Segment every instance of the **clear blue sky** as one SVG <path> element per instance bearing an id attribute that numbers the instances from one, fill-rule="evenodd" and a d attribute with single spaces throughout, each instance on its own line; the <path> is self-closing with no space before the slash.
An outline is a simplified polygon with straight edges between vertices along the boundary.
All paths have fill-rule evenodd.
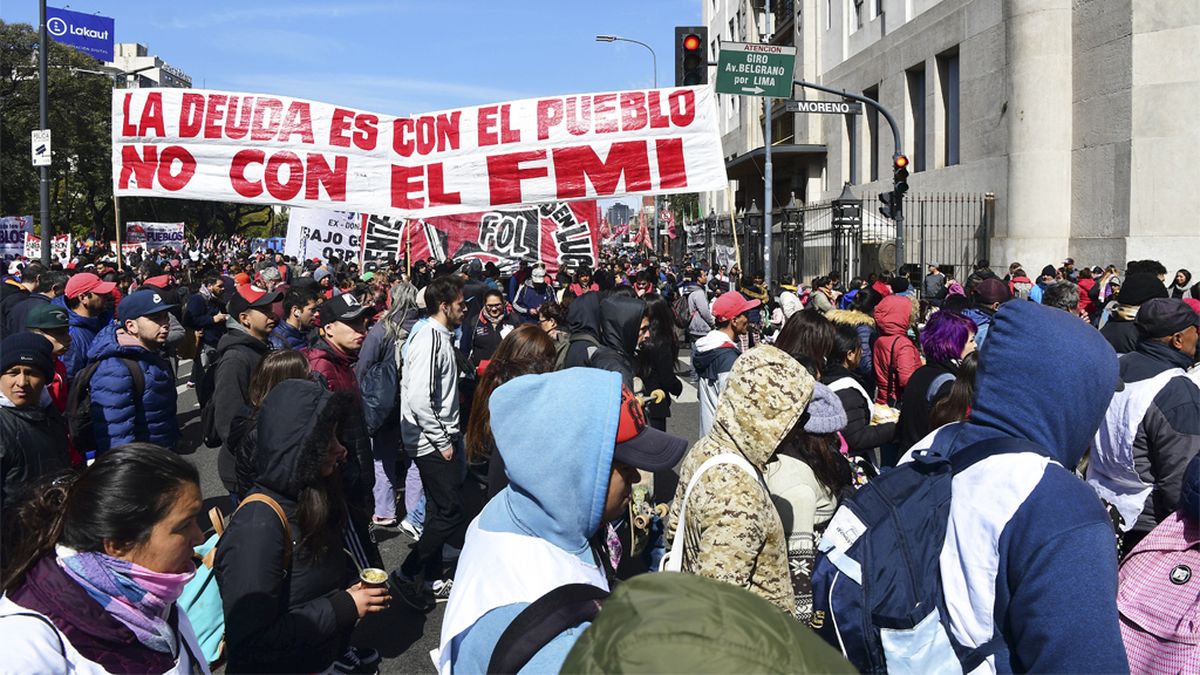
<path id="1" fill-rule="evenodd" d="M 117 42 L 141 42 L 165 61 L 191 75 L 195 87 L 290 95 L 400 115 L 541 95 L 647 87 L 651 82 L 650 53 L 641 46 L 625 43 L 597 43 L 595 33 L 617 34 L 649 43 L 658 54 L 658 84 L 673 86 L 673 26 L 698 23 L 702 0 L 493 1 L 397 0 L 390 2 L 250 0 L 56 2 L 49 5 L 114 17 Z M 5 0 L 0 13 L 4 21 L 37 23 L 37 3 L 30 0 Z"/>
<path id="2" fill-rule="evenodd" d="M 536 96 L 648 87 L 652 81 L 650 52 L 637 44 L 595 42 L 594 34 L 615 34 L 649 43 L 657 53 L 659 86 L 674 85 L 674 26 L 699 24 L 702 0 L 513 0 L 349 2 L 306 0 L 156 0 L 50 2 L 51 6 L 114 17 L 116 42 L 140 42 L 166 62 L 192 76 L 194 87 L 308 98 L 387 114 L 402 115 Z M 0 4 L 0 18 L 7 22 L 38 23 L 38 3 L 30 0 L 6 0 Z"/>

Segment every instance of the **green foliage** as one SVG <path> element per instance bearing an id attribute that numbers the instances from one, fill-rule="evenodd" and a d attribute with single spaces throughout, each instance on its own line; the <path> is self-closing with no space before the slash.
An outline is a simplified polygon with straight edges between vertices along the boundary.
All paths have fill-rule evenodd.
<path id="1" fill-rule="evenodd" d="M 100 73 L 104 66 L 97 60 L 50 39 L 48 54 L 48 120 L 52 134 L 53 162 L 49 170 L 51 218 L 58 233 L 70 229 L 77 238 L 113 239 L 115 235 L 112 190 L 111 149 L 112 145 L 111 96 L 114 80 Z M 37 51 L 37 30 L 28 24 L 0 22 L 0 215 L 32 215 L 39 219 L 39 171 L 30 164 L 30 132 L 39 127 Z M 267 206 L 154 198 L 125 198 L 119 201 L 122 222 L 138 221 L 185 222 L 189 235 L 201 238 L 216 235 L 264 236 L 281 221 Z"/>

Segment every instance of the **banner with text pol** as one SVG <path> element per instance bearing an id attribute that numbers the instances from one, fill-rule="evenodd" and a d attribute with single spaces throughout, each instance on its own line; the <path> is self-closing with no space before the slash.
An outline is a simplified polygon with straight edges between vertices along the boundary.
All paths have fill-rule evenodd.
<path id="1" fill-rule="evenodd" d="M 114 193 L 118 196 L 145 196 L 287 205 L 423 218 L 450 214 L 483 212 L 514 205 L 640 194 L 686 193 L 727 187 L 713 87 L 701 86 L 545 97 L 402 117 L 383 115 L 330 104 L 277 96 L 190 89 L 115 89 L 112 96 Z"/>

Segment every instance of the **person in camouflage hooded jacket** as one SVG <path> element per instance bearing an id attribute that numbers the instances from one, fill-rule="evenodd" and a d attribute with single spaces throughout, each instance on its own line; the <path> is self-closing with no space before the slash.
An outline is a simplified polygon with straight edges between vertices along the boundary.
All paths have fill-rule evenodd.
<path id="1" fill-rule="evenodd" d="M 706 470 L 690 495 L 684 537 L 683 571 L 746 588 L 791 614 L 796 610 L 787 561 L 786 539 L 780 518 L 763 484 L 739 467 L 725 463 Z M 743 456 L 761 474 L 779 445 L 800 419 L 812 395 L 815 381 L 803 366 L 790 355 L 770 345 L 753 348 L 737 360 L 717 406 L 713 429 L 691 449 L 680 468 L 680 482 L 670 510 L 666 541 L 673 541 L 686 491 L 695 471 L 708 459 L 725 452 Z"/>

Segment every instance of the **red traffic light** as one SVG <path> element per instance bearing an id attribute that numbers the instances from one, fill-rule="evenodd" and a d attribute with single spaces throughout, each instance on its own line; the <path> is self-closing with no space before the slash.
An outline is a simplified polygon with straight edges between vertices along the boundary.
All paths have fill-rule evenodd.
<path id="1" fill-rule="evenodd" d="M 894 159 L 894 166 L 898 169 L 907 167 L 909 163 L 909 159 L 903 155 L 897 155 Z"/>
<path id="2" fill-rule="evenodd" d="M 683 41 L 683 49 L 687 51 L 698 51 L 702 46 L 700 38 L 694 34 L 688 34 Z"/>

